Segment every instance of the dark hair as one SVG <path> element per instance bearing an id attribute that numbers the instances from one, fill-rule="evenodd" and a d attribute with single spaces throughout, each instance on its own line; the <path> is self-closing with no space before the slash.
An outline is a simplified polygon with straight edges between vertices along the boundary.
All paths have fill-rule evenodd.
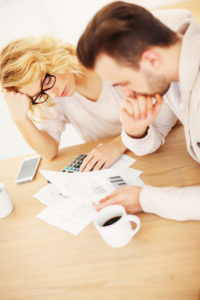
<path id="1" fill-rule="evenodd" d="M 139 67 L 140 58 L 143 52 L 152 46 L 163 46 L 167 47 L 176 43 L 178 39 L 176 33 L 166 26 L 156 18 L 147 10 L 140 6 L 125 2 L 119 1 L 115 1 L 105 6 L 99 10 L 89 23 L 78 42 L 77 49 L 77 54 L 80 61 L 84 66 L 90 69 L 94 68 L 95 62 L 99 54 L 104 52 L 115 59 L 122 64 L 131 66 L 135 68 Z"/>

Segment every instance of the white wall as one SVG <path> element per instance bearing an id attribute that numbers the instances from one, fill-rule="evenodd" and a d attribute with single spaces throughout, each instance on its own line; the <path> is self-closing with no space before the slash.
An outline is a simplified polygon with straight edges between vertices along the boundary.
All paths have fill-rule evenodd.
<path id="1" fill-rule="evenodd" d="M 159 7 L 171 5 L 175 3 L 184 2 L 189 1 L 187 0 L 129 0 L 128 2 L 136 3 L 137 4 L 145 7 L 149 9 L 159 8 Z"/>
<path id="2" fill-rule="evenodd" d="M 8 42 L 12 39 L 32 34 L 39 35 L 40 33 L 44 33 L 53 28 L 49 22 L 43 17 L 41 10 L 39 7 L 39 1 L 21 0 L 1 0 L 0 5 L 0 47 L 4 46 Z M 1 141 L 0 150 L 0 159 L 11 157 L 33 152 L 31 148 L 27 145 L 23 139 L 15 126 L 12 122 L 10 118 L 8 110 L 2 97 L 0 94 L 0 137 Z"/>

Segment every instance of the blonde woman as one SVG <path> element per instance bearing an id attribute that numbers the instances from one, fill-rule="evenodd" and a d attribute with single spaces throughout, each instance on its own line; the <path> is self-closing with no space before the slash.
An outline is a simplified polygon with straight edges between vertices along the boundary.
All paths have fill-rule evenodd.
<path id="1" fill-rule="evenodd" d="M 12 119 L 29 145 L 38 153 L 49 160 L 53 159 L 56 155 L 58 151 L 61 135 L 65 128 L 66 124 L 71 123 L 85 141 L 89 141 L 116 136 L 113 140 L 92 150 L 85 159 L 81 167 L 81 171 L 85 171 L 96 170 L 109 167 L 115 161 L 128 149 L 122 144 L 120 135 L 121 131 L 121 125 L 119 117 L 119 106 L 122 95 L 119 89 L 111 86 L 92 71 L 88 70 L 81 66 L 77 58 L 75 50 L 72 45 L 64 43 L 60 40 L 51 36 L 44 36 L 39 38 L 29 37 L 13 41 L 3 48 L 0 54 L 0 80 L 6 102 Z"/>

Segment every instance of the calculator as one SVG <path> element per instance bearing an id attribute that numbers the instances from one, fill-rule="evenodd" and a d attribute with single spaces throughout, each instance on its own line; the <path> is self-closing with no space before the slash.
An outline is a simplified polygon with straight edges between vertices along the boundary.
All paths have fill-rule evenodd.
<path id="1" fill-rule="evenodd" d="M 70 173 L 79 172 L 80 168 L 81 165 L 83 161 L 87 155 L 88 154 L 79 154 L 78 156 L 73 159 L 70 163 L 70 164 L 67 165 L 60 171 Z"/>

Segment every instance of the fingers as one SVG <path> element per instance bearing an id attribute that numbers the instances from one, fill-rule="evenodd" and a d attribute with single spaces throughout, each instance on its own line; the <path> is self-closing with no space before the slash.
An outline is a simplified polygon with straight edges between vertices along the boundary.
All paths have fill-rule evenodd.
<path id="1" fill-rule="evenodd" d="M 8 91 L 7 89 L 3 89 L 3 95 L 6 101 L 9 102 L 18 101 L 23 102 L 27 102 L 27 99 L 29 102 L 29 100 L 28 96 L 22 93 L 13 91 Z"/>
<path id="2" fill-rule="evenodd" d="M 120 204 L 118 197 L 118 194 L 116 192 L 115 190 L 115 192 L 109 195 L 101 200 L 100 201 L 98 205 L 95 205 L 95 209 L 98 211 L 102 209 L 107 206 L 116 204 Z"/>
<path id="3" fill-rule="evenodd" d="M 94 205 L 96 210 L 98 211 L 105 207 L 109 205 L 119 204 L 123 206 L 128 213 L 138 213 L 142 211 L 142 208 L 140 202 L 140 192 L 141 194 L 142 187 L 136 186 L 128 186 L 128 185 L 118 189 L 114 192 L 101 200 L 100 200 L 99 204 Z"/>
<path id="4" fill-rule="evenodd" d="M 140 120 L 142 117 L 142 112 L 143 114 L 145 110 L 145 108 L 143 112 L 143 104 L 140 108 L 140 106 L 142 102 L 143 101 L 141 101 L 134 99 L 130 99 L 129 102 L 130 100 L 133 108 L 135 121 L 136 120 Z"/>
<path id="5" fill-rule="evenodd" d="M 6 90 L 5 88 L 3 94 L 3 95 L 7 106 L 10 113 L 12 119 L 15 123 L 18 122 L 24 122 L 26 118 L 27 120 L 29 110 L 30 108 L 30 100 L 27 95 L 16 92 Z"/>
<path id="6" fill-rule="evenodd" d="M 156 95 L 155 93 L 155 97 L 154 95 L 156 101 L 154 105 L 153 104 L 152 113 L 152 120 L 156 120 L 155 119 L 159 113 L 162 107 L 163 102 L 164 100 L 162 96 L 157 93 Z"/>
<path id="7" fill-rule="evenodd" d="M 91 158 L 88 162 L 84 162 L 84 160 L 80 168 L 80 170 L 81 172 L 94 171 L 108 168 L 109 167 L 111 163 L 108 161 L 106 162 L 104 158 L 99 158 L 99 159 L 95 157 Z"/>
<path id="8" fill-rule="evenodd" d="M 146 116 L 149 117 L 151 117 L 152 113 L 153 102 L 152 97 L 147 97 L 146 100 L 146 108 L 147 112 Z"/>
<path id="9" fill-rule="evenodd" d="M 156 93 L 154 97 L 145 95 L 140 95 L 133 97 L 127 97 L 121 104 L 120 109 L 124 114 L 123 118 L 126 118 L 129 114 L 129 118 L 131 115 L 134 119 L 134 121 L 142 121 L 145 119 L 150 119 L 155 118 L 160 111 L 163 103 L 163 98 L 160 94 Z"/>
<path id="10" fill-rule="evenodd" d="M 119 141 L 117 137 L 117 142 L 115 138 L 113 141 L 106 143 L 102 145 L 98 145 L 97 147 L 90 151 L 80 167 L 80 171 L 82 172 L 99 170 L 108 168 L 111 165 L 121 156 L 124 151 L 124 147 L 120 146 L 122 145 L 121 138 Z"/>
<path id="11" fill-rule="evenodd" d="M 81 172 L 86 171 L 90 171 L 94 166 L 94 162 L 92 161 L 94 158 L 94 157 L 90 152 L 85 159 L 83 161 L 80 167 L 80 170 Z"/>
<path id="12" fill-rule="evenodd" d="M 162 104 L 164 100 L 164 98 L 158 93 L 157 92 L 154 96 L 155 99 L 157 103 Z"/>
<path id="13" fill-rule="evenodd" d="M 122 101 L 120 105 L 120 109 L 132 116 L 134 115 L 134 112 L 133 107 L 131 103 L 131 102 L 126 99 Z"/>
<path id="14" fill-rule="evenodd" d="M 146 101 L 144 97 L 141 97 L 138 99 L 139 113 L 140 118 L 138 119 L 145 119 L 147 115 L 147 108 Z"/>
<path id="15" fill-rule="evenodd" d="M 135 98 L 126 98 L 122 103 L 120 108 L 122 109 L 120 110 L 126 111 L 128 114 L 133 116 L 135 120 L 140 121 L 138 120 L 142 120 L 148 117 L 149 114 L 151 114 L 151 112 L 153 104 L 153 98 L 150 96 L 139 96 L 138 98 L 134 97 Z"/>
<path id="16" fill-rule="evenodd" d="M 98 170 L 102 169 L 105 163 L 105 160 L 99 156 L 101 155 L 96 151 L 95 150 L 97 149 L 93 149 L 87 156 L 84 160 L 80 167 L 80 171 L 83 172 Z"/>

